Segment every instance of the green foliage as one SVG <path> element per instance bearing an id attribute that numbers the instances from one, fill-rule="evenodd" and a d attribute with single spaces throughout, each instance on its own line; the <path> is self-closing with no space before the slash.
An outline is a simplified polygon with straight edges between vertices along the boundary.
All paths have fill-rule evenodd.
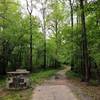
<path id="1" fill-rule="evenodd" d="M 6 86 L 5 85 L 5 83 L 4 85 L 5 81 L 5 76 L 0 76 L 0 87 Z"/>
<path id="2" fill-rule="evenodd" d="M 30 78 L 32 83 L 35 84 L 41 84 L 45 79 L 49 78 L 55 74 L 56 72 L 56 70 L 52 70 L 54 69 L 50 70 L 43 70 L 38 73 L 33 73 Z"/>
<path id="3" fill-rule="evenodd" d="M 75 72 L 79 72 L 80 74 L 81 68 L 81 58 L 82 54 L 81 49 L 81 35 L 80 10 L 79 3 L 78 1 L 74 3 L 73 7 L 74 13 L 73 11 L 74 19 L 74 25 L 73 30 L 70 24 L 70 15 L 69 6 L 66 5 L 67 2 L 56 0 L 52 0 L 47 2 L 48 7 L 46 8 L 48 12 L 45 17 L 46 17 L 46 29 L 47 33 L 46 46 L 47 68 L 50 67 L 55 67 L 55 62 L 59 63 L 58 64 L 58 65 L 65 64 L 73 65 L 72 66 Z M 24 68 L 29 69 L 29 52 L 30 54 L 29 47 L 30 42 L 29 37 L 30 39 L 29 15 L 25 14 L 24 16 L 21 10 L 21 5 L 18 1 L 14 0 L 1 0 L 0 3 L 0 73 L 2 74 L 6 72 L 4 71 L 9 71 L 16 70 L 16 68 Z M 100 45 L 100 16 L 100 6 L 99 8 L 100 0 L 95 0 L 97 1 L 89 1 L 85 4 L 86 26 L 88 43 L 89 57 L 93 59 L 91 62 L 93 68 L 92 68 L 91 72 L 92 72 L 91 76 L 97 76 L 93 78 L 97 78 L 100 72 L 100 51 L 99 53 Z M 41 30 L 42 26 L 41 28 L 40 20 L 32 15 L 32 31 L 33 39 L 32 37 L 33 46 L 32 50 L 33 52 L 32 57 L 33 55 L 33 69 L 36 70 L 42 68 L 43 68 L 44 56 L 44 35 Z"/>
<path id="4" fill-rule="evenodd" d="M 90 72 L 91 75 L 90 76 L 91 78 L 96 80 L 100 80 L 98 76 L 99 76 L 100 71 L 99 67 L 100 65 L 99 60 L 100 62 L 100 51 L 99 53 L 100 45 L 100 22 L 99 17 L 100 17 L 98 9 L 100 9 L 100 7 L 98 6 L 100 2 L 98 0 L 96 1 L 88 1 L 88 2 L 84 4 L 85 15 L 86 23 L 86 31 L 88 43 L 89 57 L 88 56 L 89 60 L 89 66 L 91 66 L 90 69 L 91 69 Z M 73 31 L 74 32 L 72 45 L 73 44 L 74 45 L 74 49 L 71 56 L 70 55 L 71 59 L 71 66 L 72 66 L 71 70 L 73 70 L 75 72 L 79 73 L 81 77 L 82 72 L 83 68 L 82 70 L 82 65 L 81 65 L 83 60 L 82 58 L 82 54 L 81 37 L 80 35 L 81 31 L 81 25 L 79 21 L 80 15 L 80 8 L 78 3 L 77 3 L 74 10 L 77 16 L 77 25 L 75 22 Z"/>
<path id="5" fill-rule="evenodd" d="M 100 84 L 98 80 L 92 80 L 94 79 L 90 80 L 89 85 L 95 86 L 99 86 L 99 84 Z"/>
<path id="6" fill-rule="evenodd" d="M 81 76 L 79 74 L 72 71 L 67 71 L 66 74 L 67 78 L 72 79 L 79 78 Z"/>

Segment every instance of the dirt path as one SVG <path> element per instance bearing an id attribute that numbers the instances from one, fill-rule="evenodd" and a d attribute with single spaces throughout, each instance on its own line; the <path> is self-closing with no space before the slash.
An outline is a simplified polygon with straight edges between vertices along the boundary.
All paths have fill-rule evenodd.
<path id="1" fill-rule="evenodd" d="M 42 86 L 37 86 L 33 92 L 32 100 L 78 100 L 71 90 L 67 84 L 66 86 L 66 79 L 65 74 L 66 70 L 62 70 L 60 71 L 53 77 L 49 80 L 45 81 L 44 84 L 40 85 Z"/>

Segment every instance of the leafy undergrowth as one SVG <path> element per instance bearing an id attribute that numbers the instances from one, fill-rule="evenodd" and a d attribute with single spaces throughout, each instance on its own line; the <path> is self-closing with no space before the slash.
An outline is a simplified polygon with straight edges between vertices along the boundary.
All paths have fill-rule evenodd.
<path id="1" fill-rule="evenodd" d="M 0 79 L 0 100 L 30 100 L 32 94 L 33 88 L 30 88 L 25 90 L 21 90 L 13 91 L 15 90 L 10 91 L 12 90 L 7 90 L 5 87 L 5 79 L 3 78 L 4 79 Z M 31 74 L 30 76 L 31 82 L 33 84 L 31 84 L 33 87 L 37 85 L 35 84 L 40 84 L 45 80 L 48 78 L 49 78 L 56 73 L 56 70 L 54 70 L 50 69 L 52 70 L 39 71 L 41 72 Z"/>
<path id="2" fill-rule="evenodd" d="M 4 89 L 0 91 L 0 100 L 29 100 L 30 97 L 32 92 L 32 89 L 29 89 L 17 91 L 12 90 L 14 91 Z"/>
<path id="3" fill-rule="evenodd" d="M 30 78 L 31 79 L 31 83 L 34 84 L 41 84 L 45 79 L 49 78 L 54 75 L 55 75 L 56 71 L 57 70 L 47 70 L 45 71 L 41 71 L 38 73 L 33 73 Z"/>
<path id="4" fill-rule="evenodd" d="M 0 76 L 0 87 L 3 87 L 5 84 L 4 85 L 6 77 L 4 76 Z"/>
<path id="5" fill-rule="evenodd" d="M 67 71 L 66 74 L 67 78 L 72 79 L 74 79 L 79 78 L 79 74 L 71 71 L 72 70 Z"/>
<path id="6" fill-rule="evenodd" d="M 96 82 L 92 80 L 92 82 L 91 80 L 89 84 L 88 84 L 84 82 L 81 82 L 81 81 L 78 74 L 71 71 L 67 71 L 69 72 L 66 72 L 66 75 L 68 80 L 72 85 L 72 91 L 77 92 L 76 94 L 79 96 L 80 96 L 81 100 L 100 100 L 100 85 L 96 85 L 95 86 Z"/>

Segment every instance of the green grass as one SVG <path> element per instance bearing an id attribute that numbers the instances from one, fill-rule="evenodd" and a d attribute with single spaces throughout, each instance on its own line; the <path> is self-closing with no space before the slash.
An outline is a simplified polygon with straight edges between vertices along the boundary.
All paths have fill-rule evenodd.
<path id="1" fill-rule="evenodd" d="M 17 91 L 19 90 L 15 91 L 13 89 L 13 91 L 5 89 L 4 85 L 5 83 L 5 78 L 3 79 L 0 78 L 0 86 L 3 88 L 0 88 L 0 100 L 30 100 L 30 98 L 32 94 L 33 88 L 25 89 L 27 90 L 23 90 Z M 43 81 L 49 78 L 54 75 L 57 71 L 58 70 L 54 70 L 50 69 L 48 70 L 43 70 L 37 73 L 34 73 L 30 75 L 30 79 L 31 79 L 32 86 L 36 86 L 36 84 L 42 84 L 40 83 L 45 82 Z"/>
<path id="2" fill-rule="evenodd" d="M 95 86 L 99 86 L 100 84 L 100 82 L 97 80 L 95 80 L 91 79 L 88 84 L 88 85 Z"/>
<path id="3" fill-rule="evenodd" d="M 0 87 L 3 87 L 5 84 L 4 85 L 6 77 L 4 76 L 5 77 L 1 76 L 0 77 Z"/>
<path id="4" fill-rule="evenodd" d="M 73 79 L 78 78 L 79 78 L 79 74 L 74 72 L 70 70 L 71 71 L 67 71 L 66 74 L 67 78 Z"/>
<path id="5" fill-rule="evenodd" d="M 71 71 L 67 71 L 66 74 L 67 78 L 72 79 L 80 79 L 81 77 L 79 74 L 74 72 L 70 70 Z M 98 80 L 92 79 L 91 79 L 88 84 L 88 85 L 93 86 L 99 86 L 100 84 L 100 82 Z"/>
<path id="6" fill-rule="evenodd" d="M 17 91 L 12 90 L 14 91 L 3 89 L 5 90 L 0 91 L 3 93 L 0 93 L 0 100 L 29 100 L 30 97 L 32 93 L 32 89 L 29 89 Z"/>
<path id="7" fill-rule="evenodd" d="M 40 73 L 35 73 L 31 74 L 31 77 L 30 78 L 32 83 L 35 84 L 40 84 L 46 79 L 52 76 L 56 73 L 56 70 L 47 70 L 43 71 L 38 72 Z"/>

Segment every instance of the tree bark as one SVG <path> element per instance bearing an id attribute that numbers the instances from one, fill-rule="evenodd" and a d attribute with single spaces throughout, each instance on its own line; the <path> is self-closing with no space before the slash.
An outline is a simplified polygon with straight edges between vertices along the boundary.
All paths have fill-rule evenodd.
<path id="1" fill-rule="evenodd" d="M 56 69 L 58 64 L 57 64 L 58 52 L 58 22 L 56 18 L 55 22 L 55 26 L 56 38 L 56 54 L 55 63 L 55 67 Z"/>
<path id="2" fill-rule="evenodd" d="M 86 27 L 85 20 L 84 7 L 83 0 L 80 0 L 80 4 L 81 16 L 82 32 L 81 35 L 82 49 L 82 70 L 86 69 L 85 70 L 85 72 L 83 72 L 83 79 L 81 80 L 88 82 L 90 78 L 89 73 L 89 60 L 88 51 L 87 40 Z"/>
<path id="3" fill-rule="evenodd" d="M 30 61 L 29 65 L 30 63 L 30 68 L 29 69 L 31 73 L 33 69 L 32 66 L 32 17 L 33 7 L 32 0 L 30 2 L 30 6 L 28 0 L 26 0 L 27 8 L 27 10 L 29 14 L 30 20 L 29 18 L 30 23 L 29 21 L 30 25 L 30 56 L 29 57 Z"/>
<path id="4" fill-rule="evenodd" d="M 33 68 L 32 70 L 32 21 L 31 17 L 32 15 L 30 13 L 30 70 L 32 73 Z"/>
<path id="5" fill-rule="evenodd" d="M 74 43 L 73 38 L 74 34 L 73 36 L 73 4 L 72 0 L 69 0 L 70 8 L 70 16 L 71 22 L 72 34 L 72 43 Z M 74 56 L 74 45 L 72 45 L 72 46 L 73 58 Z M 75 65 L 71 66 L 71 70 L 74 70 L 74 66 Z M 74 62 L 74 57 L 73 59 L 73 64 Z"/>
<path id="6" fill-rule="evenodd" d="M 47 64 L 45 63 L 47 63 L 46 54 L 46 27 L 45 16 L 45 12 L 46 8 L 43 8 L 43 27 L 44 39 L 44 69 L 45 69 Z"/>
<path id="7" fill-rule="evenodd" d="M 70 0 L 69 1 L 70 5 L 70 9 L 71 19 L 71 26 L 73 30 L 73 2 Z"/>

